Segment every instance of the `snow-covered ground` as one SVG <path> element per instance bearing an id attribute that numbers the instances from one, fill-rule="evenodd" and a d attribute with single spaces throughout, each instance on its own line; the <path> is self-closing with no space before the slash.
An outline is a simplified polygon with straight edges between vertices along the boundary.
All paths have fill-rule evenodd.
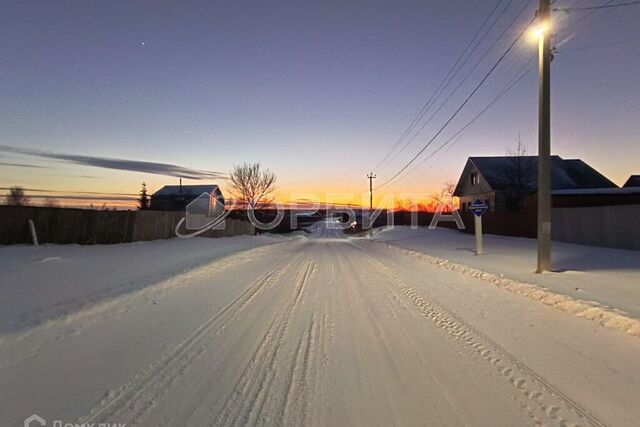
<path id="1" fill-rule="evenodd" d="M 578 245 L 552 241 L 552 266 L 555 272 L 535 274 L 537 253 L 536 240 L 492 235 L 484 235 L 484 256 L 475 256 L 475 235 L 460 232 L 456 230 L 440 229 L 430 230 L 424 227 L 414 230 L 407 226 L 402 226 L 391 229 L 377 230 L 372 240 L 394 244 L 404 248 L 477 268 L 489 272 L 503 275 L 510 278 L 546 287 L 552 291 L 582 300 L 593 301 L 625 312 L 635 318 L 640 319 L 640 251 L 622 250 Z"/>
<path id="2" fill-rule="evenodd" d="M 15 332 L 81 309 L 122 294 L 132 292 L 238 251 L 282 241 L 283 237 L 267 236 L 240 236 L 215 239 L 203 238 L 162 240 L 115 245 L 82 246 L 78 245 L 0 246 L 0 333 Z"/>
<path id="3" fill-rule="evenodd" d="M 346 238 L 338 232 L 320 227 L 314 236 L 290 239 L 254 248 L 255 240 L 238 244 L 233 237 L 223 245 L 234 248 L 225 254 L 215 250 L 185 263 L 176 261 L 190 245 L 209 247 L 209 241 L 140 243 L 129 255 L 117 255 L 123 246 L 85 247 L 3 248 L 1 254 L 15 261 L 2 263 L 3 308 L 12 306 L 3 295 L 27 305 L 30 297 L 18 294 L 21 286 L 38 300 L 38 321 L 16 321 L 0 333 L 0 410 L 3 425 L 17 425 L 34 412 L 53 422 L 104 422 L 151 426 L 255 425 L 637 425 L 640 414 L 637 398 L 640 394 L 640 339 L 596 325 L 465 275 L 424 262 L 400 249 L 366 239 Z M 136 269 L 151 253 L 156 270 L 165 268 L 155 281 L 152 276 Z M 127 291 L 103 292 L 111 274 Z M 99 258 L 105 263 L 99 274 L 80 265 Z M 32 311 L 14 308 L 2 321 L 10 321 Z M 100 298 L 88 297 L 80 291 L 84 286 L 98 291 Z M 53 286 L 59 290 L 46 297 L 38 296 Z M 258 244 L 279 241 L 263 236 Z M 81 298 L 59 310 L 56 305 Z"/>

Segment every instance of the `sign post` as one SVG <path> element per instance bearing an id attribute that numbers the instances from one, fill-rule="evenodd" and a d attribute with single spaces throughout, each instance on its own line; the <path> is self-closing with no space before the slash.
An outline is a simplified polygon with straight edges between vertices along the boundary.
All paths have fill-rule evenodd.
<path id="1" fill-rule="evenodd" d="M 488 209 L 488 205 L 483 202 L 478 198 L 471 203 L 469 208 L 473 212 L 474 216 L 475 225 L 476 249 L 476 255 L 483 255 L 482 224 L 482 216 Z"/>

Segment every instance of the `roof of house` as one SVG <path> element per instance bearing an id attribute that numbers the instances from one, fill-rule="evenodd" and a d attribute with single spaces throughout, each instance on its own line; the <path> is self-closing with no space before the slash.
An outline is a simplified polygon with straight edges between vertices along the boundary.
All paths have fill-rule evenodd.
<path id="1" fill-rule="evenodd" d="M 628 179 L 623 186 L 624 187 L 640 187 L 640 175 L 631 175 Z"/>
<path id="2" fill-rule="evenodd" d="M 640 194 L 640 187 L 625 187 L 621 188 L 618 187 L 614 188 L 598 188 L 576 189 L 572 189 L 552 190 L 551 194 L 554 195 L 621 195 Z"/>
<path id="3" fill-rule="evenodd" d="M 469 161 L 473 163 L 493 190 L 508 190 L 514 188 L 515 175 L 520 183 L 520 190 L 537 191 L 538 156 L 499 156 L 497 157 L 470 157 Z M 552 190 L 596 188 L 617 188 L 616 184 L 611 181 L 580 159 L 563 159 L 555 154 L 551 159 Z"/>
<path id="4" fill-rule="evenodd" d="M 178 196 L 192 196 L 196 197 L 204 193 L 213 194 L 214 192 L 221 193 L 217 185 L 166 185 L 159 190 L 155 192 L 152 196 L 163 196 L 167 197 Z"/>

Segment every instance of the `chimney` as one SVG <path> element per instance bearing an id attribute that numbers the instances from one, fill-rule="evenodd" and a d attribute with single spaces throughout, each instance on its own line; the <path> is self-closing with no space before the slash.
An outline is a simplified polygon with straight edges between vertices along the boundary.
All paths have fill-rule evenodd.
<path id="1" fill-rule="evenodd" d="M 180 178 L 179 181 L 179 192 L 182 193 L 182 178 Z"/>

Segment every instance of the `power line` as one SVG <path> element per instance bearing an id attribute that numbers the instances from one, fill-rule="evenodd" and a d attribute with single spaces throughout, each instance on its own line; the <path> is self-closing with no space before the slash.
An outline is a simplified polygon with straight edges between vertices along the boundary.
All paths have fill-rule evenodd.
<path id="1" fill-rule="evenodd" d="M 608 8 L 601 14 L 597 14 L 602 10 L 592 10 L 576 19 L 575 21 L 571 22 L 563 28 L 560 31 L 556 36 L 558 37 L 560 33 L 564 32 L 565 34 L 571 28 L 572 28 L 579 24 L 583 27 L 593 25 L 597 21 L 601 20 L 607 16 L 615 10 L 614 8 Z M 557 43 L 553 46 L 557 49 L 570 41 L 574 37 L 576 33 L 574 32 L 567 35 L 564 39 Z M 615 0 L 609 0 L 603 5 L 609 5 L 613 4 Z M 588 21 L 583 24 L 584 21 Z"/>
<path id="2" fill-rule="evenodd" d="M 442 144 L 428 156 L 424 159 L 418 167 L 423 165 L 431 158 L 469 128 L 472 124 L 491 108 L 492 106 L 515 86 L 535 68 L 535 66 L 527 67 L 531 61 L 529 59 L 519 71 L 514 80 L 513 80 L 505 87 L 477 114 L 458 131 Z"/>
<path id="3" fill-rule="evenodd" d="M 574 47 L 560 50 L 560 53 L 568 51 L 579 50 L 586 50 L 596 48 L 607 47 L 622 44 L 640 41 L 640 37 L 631 38 L 620 40 L 614 41 L 606 43 Z"/>
<path id="4" fill-rule="evenodd" d="M 377 187 L 375 188 L 380 188 L 390 183 L 410 166 L 430 145 L 444 130 L 477 92 L 491 75 L 508 54 L 522 37 L 529 26 L 536 18 L 535 15 L 505 51 L 468 96 L 451 116 L 429 141 L 428 141 L 418 153 L 397 172 L 390 178 Z"/>
<path id="5" fill-rule="evenodd" d="M 608 0 L 603 6 L 608 6 L 605 8 L 595 9 L 591 10 L 586 14 L 580 18 L 566 26 L 566 27 L 561 30 L 566 32 L 569 28 L 573 27 L 582 22 L 586 19 L 596 14 L 604 9 L 604 13 L 595 16 L 588 22 L 583 25 L 591 25 L 607 16 L 616 9 L 616 6 L 624 3 L 614 3 L 615 0 Z M 566 37 L 554 46 L 554 50 L 561 52 L 559 53 L 577 50 L 585 50 L 616 45 L 620 44 L 633 42 L 638 40 L 638 38 L 632 38 L 614 41 L 606 43 L 583 46 L 579 46 L 574 48 L 563 49 L 559 49 L 575 36 L 575 32 Z M 572 8 L 566 8 L 570 10 Z"/>
<path id="6" fill-rule="evenodd" d="M 448 145 L 449 147 L 445 152 L 458 142 L 461 136 L 485 113 L 500 99 L 505 95 L 535 68 L 535 66 L 529 66 L 533 59 L 534 58 L 530 58 L 519 68 L 515 74 L 515 77 L 511 79 L 507 85 L 501 89 L 495 97 L 480 111 L 461 128 L 448 139 L 442 143 L 439 147 L 425 158 L 417 165 L 413 169 L 408 172 L 407 176 L 416 171 L 426 164 L 428 160 L 435 156 L 435 155 Z M 424 172 L 418 176 L 423 176 L 426 171 L 422 171 Z"/>
<path id="7" fill-rule="evenodd" d="M 599 10 L 592 10 L 585 14 L 580 17 L 573 22 L 569 23 L 563 30 L 567 31 L 566 30 L 578 24 L 599 12 Z M 590 24 L 598 20 L 607 15 L 614 10 L 610 8 L 610 9 L 600 16 L 597 16 L 586 24 Z M 609 0 L 603 5 L 607 6 L 610 5 L 614 5 L 616 0 Z"/>
<path id="8" fill-rule="evenodd" d="M 378 170 L 386 160 L 405 139 L 411 132 L 417 124 L 424 116 L 442 90 L 446 89 L 446 87 L 464 65 L 468 59 L 493 27 L 500 17 L 506 8 L 501 13 L 469 53 L 464 61 L 460 65 L 460 62 L 470 48 L 474 43 L 480 34 L 482 30 L 489 21 L 503 0 L 499 0 L 492 9 L 467 45 L 447 73 L 436 89 L 421 108 L 419 112 L 413 119 L 389 151 L 378 163 L 373 170 Z M 510 0 L 506 7 L 508 7 L 513 0 Z"/>
<path id="9" fill-rule="evenodd" d="M 529 57 L 522 65 L 518 67 L 513 78 L 506 84 L 488 104 L 461 128 L 448 139 L 441 144 L 437 149 L 425 158 L 417 165 L 408 172 L 405 177 L 413 173 L 426 164 L 428 160 L 432 158 L 437 153 L 447 146 L 450 146 L 445 152 L 449 151 L 449 149 L 459 141 L 461 136 L 486 112 L 500 99 L 524 78 L 529 73 L 536 67 L 533 66 L 529 67 L 529 64 L 533 61 L 534 57 Z M 424 171 L 423 173 L 418 176 L 424 176 Z"/>
<path id="10" fill-rule="evenodd" d="M 460 141 L 460 140 L 473 124 L 497 102 L 505 95 L 535 68 L 534 65 L 525 71 L 525 69 L 534 58 L 530 58 L 517 72 L 515 78 L 510 81 L 492 100 L 459 130 L 440 145 L 436 150 L 426 157 L 412 170 L 407 173 L 410 174 L 419 169 L 426 164 L 428 160 L 435 156 L 439 151 L 448 146 L 448 148 L 443 152 L 448 152 L 452 147 Z M 419 176 L 420 177 L 424 175 L 427 171 L 423 171 Z"/>
<path id="11" fill-rule="evenodd" d="M 596 10 L 614 8 L 636 5 L 640 5 L 640 1 L 633 1 L 629 2 L 614 4 L 607 4 L 596 6 L 577 7 L 559 8 L 555 8 L 551 10 L 555 11 L 571 12 L 576 11 L 583 11 Z"/>
<path id="12" fill-rule="evenodd" d="M 491 18 L 503 0 L 499 0 L 485 19 L 463 51 L 443 79 L 416 116 L 402 134 L 398 141 L 394 145 L 390 151 L 381 159 L 374 169 L 377 170 L 385 161 L 406 138 L 411 132 L 437 99 L 451 82 L 473 54 L 479 45 L 486 37 L 512 1 L 511 0 L 481 37 L 475 44 L 462 63 L 460 63 L 461 60 L 477 38 L 480 33 L 487 23 Z M 389 162 L 393 161 L 399 153 L 398 151 Z M 405 146 L 410 142 L 405 142 Z"/>
<path id="13" fill-rule="evenodd" d="M 458 90 L 466 81 L 469 77 L 484 60 L 506 33 L 514 24 L 533 0 L 529 0 L 504 30 L 500 34 L 483 54 L 479 59 L 447 97 L 422 125 L 404 145 L 401 150 L 397 152 L 395 156 L 390 160 L 393 161 L 407 147 L 425 128 L 445 106 L 448 103 Z"/>

